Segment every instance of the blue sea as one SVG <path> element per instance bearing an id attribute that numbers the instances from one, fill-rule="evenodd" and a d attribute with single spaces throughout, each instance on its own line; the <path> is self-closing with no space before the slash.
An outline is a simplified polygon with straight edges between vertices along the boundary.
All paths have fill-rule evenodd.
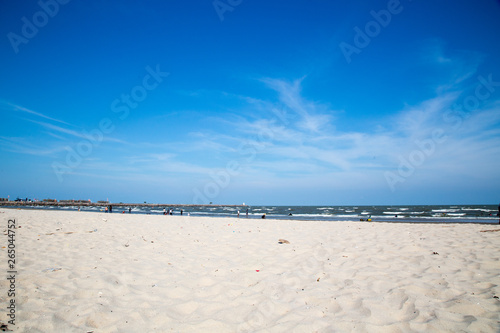
<path id="1" fill-rule="evenodd" d="M 113 214 L 124 212 L 128 213 L 131 207 L 131 214 L 163 214 L 163 208 L 173 209 L 173 215 L 180 215 L 181 208 L 184 215 L 198 216 L 229 217 L 236 217 L 239 210 L 240 218 L 260 219 L 264 215 L 269 219 L 281 219 L 315 221 L 357 221 L 370 219 L 375 222 L 380 221 L 394 222 L 463 223 L 498 223 L 498 205 L 424 205 L 392 206 L 247 206 L 233 207 L 212 205 L 208 206 L 200 206 L 172 207 L 167 205 L 163 207 L 144 207 L 131 205 L 124 207 L 113 206 Z M 31 207 L 38 209 L 77 210 L 77 206 L 71 207 Z M 79 207 L 83 211 L 103 211 L 104 207 Z M 246 213 L 248 208 L 248 218 Z"/>

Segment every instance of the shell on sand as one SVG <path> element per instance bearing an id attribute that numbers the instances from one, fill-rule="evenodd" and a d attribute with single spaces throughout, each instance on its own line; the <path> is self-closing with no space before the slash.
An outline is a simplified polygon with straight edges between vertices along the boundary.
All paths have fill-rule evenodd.
<path id="1" fill-rule="evenodd" d="M 283 239 L 279 239 L 278 242 L 278 243 L 283 244 L 283 243 L 285 244 L 289 244 L 291 243 L 287 240 Z"/>

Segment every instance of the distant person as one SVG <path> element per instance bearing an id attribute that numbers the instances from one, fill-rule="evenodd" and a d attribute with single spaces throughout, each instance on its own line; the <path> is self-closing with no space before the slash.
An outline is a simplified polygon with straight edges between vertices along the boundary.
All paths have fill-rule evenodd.
<path id="1" fill-rule="evenodd" d="M 240 211 L 238 209 L 237 214 L 238 219 L 240 215 Z"/>
<path id="2" fill-rule="evenodd" d="M 164 207 L 163 211 L 163 215 L 166 215 L 166 209 Z"/>
<path id="3" fill-rule="evenodd" d="M 183 215 L 183 209 L 180 210 L 180 215 Z"/>
<path id="4" fill-rule="evenodd" d="M 105 207 L 105 213 L 108 213 L 108 207 Z"/>
<path id="5" fill-rule="evenodd" d="M 131 214 L 131 208 L 129 208 L 129 214 Z"/>
<path id="6" fill-rule="evenodd" d="M 246 216 L 247 218 L 249 214 L 249 210 L 247 207 L 246 212 Z"/>
<path id="7" fill-rule="evenodd" d="M 170 215 L 173 215 L 173 209 L 170 209 Z"/>
<path id="8" fill-rule="evenodd" d="M 265 219 L 266 218 L 266 214 L 265 213 L 260 217 L 263 219 Z"/>
<path id="9" fill-rule="evenodd" d="M 109 213 L 112 213 L 112 205 L 110 205 L 109 208 Z"/>

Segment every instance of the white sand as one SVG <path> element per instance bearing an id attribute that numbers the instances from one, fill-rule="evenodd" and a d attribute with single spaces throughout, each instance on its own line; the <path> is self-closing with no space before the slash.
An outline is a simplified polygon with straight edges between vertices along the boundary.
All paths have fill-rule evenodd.
<path id="1" fill-rule="evenodd" d="M 500 317 L 500 283 L 500 232 L 479 232 L 500 228 L 492 225 L 465 225 L 373 223 L 365 222 L 309 222 L 187 217 L 30 210 L 0 209 L 1 230 L 7 230 L 7 218 L 15 218 L 20 228 L 16 229 L 17 274 L 16 287 L 16 326 L 8 325 L 18 332 L 268 332 L 460 332 L 498 332 Z M 6 311 L 8 282 L 3 278 L 0 283 L 0 321 L 7 323 Z M 7 249 L 2 247 L 2 271 L 7 272 Z M 278 244 L 278 239 L 287 239 L 291 244 Z"/>

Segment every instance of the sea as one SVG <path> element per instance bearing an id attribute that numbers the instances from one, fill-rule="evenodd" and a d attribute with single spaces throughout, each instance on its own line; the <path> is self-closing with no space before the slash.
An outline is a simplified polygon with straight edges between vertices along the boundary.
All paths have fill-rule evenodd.
<path id="1" fill-rule="evenodd" d="M 320 221 L 365 221 L 369 219 L 374 222 L 447 223 L 499 223 L 498 205 L 439 205 L 375 206 L 227 206 L 219 205 L 202 206 L 170 207 L 166 205 L 162 207 L 147 207 L 130 205 L 125 207 L 119 206 L 113 207 L 112 214 L 129 213 L 129 207 L 132 214 L 140 214 L 163 215 L 163 209 L 173 209 L 173 215 L 180 215 L 182 210 L 183 216 L 232 217 L 237 217 L 239 212 L 239 218 L 260 219 L 264 217 L 271 220 L 280 220 L 284 219 L 291 220 Z M 104 211 L 104 207 L 79 207 L 75 206 L 61 207 L 49 206 L 45 207 L 30 207 L 36 209 L 66 210 L 99 211 Z"/>

